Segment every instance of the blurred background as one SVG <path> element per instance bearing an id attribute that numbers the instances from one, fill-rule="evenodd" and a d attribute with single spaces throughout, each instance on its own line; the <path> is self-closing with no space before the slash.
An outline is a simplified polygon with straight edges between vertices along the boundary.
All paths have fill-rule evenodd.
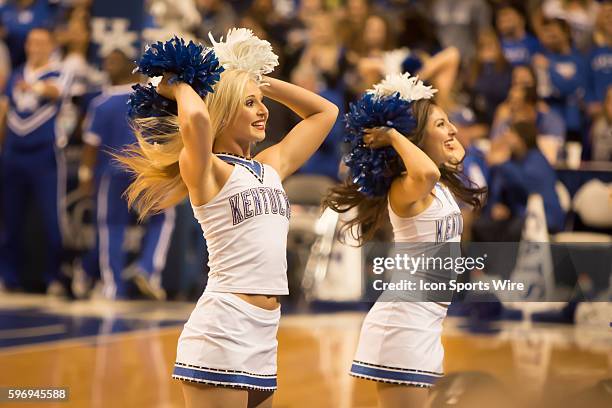
<path id="1" fill-rule="evenodd" d="M 612 171 L 612 2 L 549 0 L 516 1 L 318 0 L 260 0 L 246 1 L 184 0 L 168 1 L 17 0 L 0 2 L 0 82 L 3 143 L 0 191 L 2 195 L 2 290 L 36 292 L 83 297 L 105 294 L 95 283 L 108 275 L 127 282 L 122 297 L 147 297 L 192 300 L 200 295 L 206 280 L 205 241 L 187 203 L 138 225 L 121 204 L 121 179 L 107 153 L 131 141 L 124 117 L 124 105 L 109 96 L 129 92 L 129 86 L 141 80 L 130 71 L 145 45 L 175 35 L 207 43 L 209 32 L 217 38 L 234 26 L 246 27 L 271 42 L 281 61 L 274 75 L 321 94 L 341 108 L 337 124 L 315 156 L 286 185 L 296 209 L 289 248 L 290 274 L 298 297 L 311 245 L 322 235 L 313 229 L 317 206 L 326 189 L 344 177 L 342 165 L 343 115 L 352 101 L 387 73 L 404 72 L 415 74 L 438 89 L 437 99 L 459 129 L 459 137 L 467 151 L 463 170 L 477 184 L 490 187 L 487 206 L 480 212 L 465 211 L 464 241 L 520 241 L 529 193 L 538 193 L 543 199 L 548 232 L 561 240 L 577 240 L 576 231 L 600 233 L 580 238 L 587 241 L 608 239 L 611 225 L 610 186 Z M 258 151 L 279 140 L 298 120 L 288 109 L 267 100 L 271 114 L 266 141 L 256 147 Z M 24 65 L 56 73 L 32 79 Z M 55 84 L 59 93 L 50 97 L 41 84 Z M 342 251 L 334 245 L 336 259 Z M 47 160 L 45 150 L 55 156 Z"/>
<path id="2" fill-rule="evenodd" d="M 196 302 L 207 282 L 206 244 L 188 201 L 139 223 L 121 196 L 130 179 L 111 161 L 109 153 L 134 140 L 125 117 L 130 86 L 143 80 L 131 72 L 145 45 L 177 36 L 209 44 L 209 32 L 217 39 L 233 27 L 249 27 L 258 37 L 270 41 L 281 63 L 272 75 L 322 95 L 341 108 L 337 123 L 315 156 L 284 184 L 293 207 L 288 246 L 290 296 L 283 300 L 284 310 L 298 312 L 367 310 L 368 283 L 373 279 L 362 267 L 363 249 L 336 241 L 341 218 L 329 211 L 321 214 L 319 204 L 327 189 L 347 176 L 343 164 L 343 117 L 351 103 L 387 73 L 410 72 L 438 89 L 436 99 L 459 130 L 458 137 L 467 152 L 462 169 L 472 181 L 489 189 L 486 206 L 480 211 L 464 208 L 464 242 L 534 242 L 602 244 L 594 249 L 604 262 L 604 273 L 584 269 L 568 271 L 555 267 L 549 272 L 571 297 L 578 287 L 582 296 L 609 307 L 611 257 L 612 225 L 612 1 L 578 0 L 225 0 L 0 0 L 0 292 L 8 309 L 19 303 L 15 295 L 38 294 L 36 299 L 61 300 L 60 308 L 95 301 L 138 300 L 158 300 L 151 310 L 172 310 L 181 301 Z M 287 108 L 268 100 L 270 114 L 266 140 L 256 147 L 256 152 L 279 141 L 298 120 Z M 575 323 L 577 302 L 557 304 L 552 314 L 541 313 L 540 321 Z M 483 319 L 503 313 L 503 306 L 460 310 L 456 313 Z M 609 329 L 610 308 L 580 315 Z M 609 339 L 599 344 L 612 362 Z M 537 218 L 539 227 L 525 225 L 528 218 Z M 3 326 L 8 329 L 15 322 L 4 315 Z M 123 331 L 112 324 L 100 332 Z M 487 271 L 473 271 L 466 279 L 480 276 Z M 389 239 L 388 230 L 378 238 Z M 9 340 L 6 347 L 20 342 Z"/>

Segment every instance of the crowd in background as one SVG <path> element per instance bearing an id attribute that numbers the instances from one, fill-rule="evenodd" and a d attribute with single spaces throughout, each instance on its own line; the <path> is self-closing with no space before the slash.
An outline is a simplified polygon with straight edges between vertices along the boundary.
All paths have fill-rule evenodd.
<path id="1" fill-rule="evenodd" d="M 274 75 L 322 95 L 340 107 L 339 120 L 315 156 L 299 172 L 320 175 L 339 181 L 346 175 L 341 164 L 343 131 L 342 115 L 350 103 L 388 73 L 407 71 L 438 88 L 436 99 L 459 129 L 458 137 L 467 150 L 463 169 L 472 181 L 489 189 L 488 204 L 473 222 L 466 222 L 465 236 L 485 241 L 518 241 L 529 194 L 538 192 L 543 198 L 549 233 L 565 230 L 565 213 L 557 193 L 555 167 L 565 164 L 567 143 L 580 143 L 582 160 L 612 161 L 612 1 L 578 0 L 532 0 L 520 1 L 486 0 L 186 0 L 176 1 L 146 0 L 144 40 L 164 39 L 174 34 L 207 42 L 210 31 L 217 39 L 233 26 L 251 28 L 258 37 L 270 41 L 281 62 Z M 127 139 L 105 139 L 91 121 L 111 104 L 119 122 L 125 120 L 118 103 L 112 105 L 107 94 L 103 107 L 98 95 L 110 86 L 123 88 L 139 80 L 130 72 L 137 55 L 119 40 L 92 56 L 92 38 L 96 30 L 91 18 L 92 0 L 0 0 L 0 93 L 7 96 L 0 105 L 1 133 L 5 134 L 1 160 L 3 205 L 0 262 L 5 291 L 23 286 L 12 278 L 24 264 L 23 236 L 13 232 L 25 225 L 26 205 L 34 200 L 41 208 L 48 253 L 64 251 L 62 256 L 48 255 L 47 291 L 61 293 L 55 282 L 66 257 L 59 232 L 65 203 L 48 206 L 59 190 L 37 193 L 49 184 L 67 183 L 68 190 L 98 194 L 103 185 L 100 166 L 110 166 L 105 148 L 119 148 Z M 35 131 L 49 133 L 29 140 L 52 145 L 50 151 L 61 151 L 68 158 L 68 180 L 41 178 L 45 168 L 37 147 L 7 136 L 6 122 L 19 122 L 18 115 L 48 103 L 56 109 L 52 128 Z M 151 266 L 110 256 L 108 269 L 131 270 L 113 273 L 135 279 L 142 290 L 153 297 L 162 298 L 160 274 L 170 244 L 160 239 L 165 224 L 162 219 L 154 229 L 158 238 L 147 244 L 147 229 L 141 245 L 150 248 Z M 289 111 L 271 101 L 267 139 L 259 148 L 278 141 L 297 120 Z M 27 80 L 28 63 L 51 68 L 54 74 L 31 85 Z M 99 264 L 105 257 L 95 253 L 81 263 Z M 98 225 L 96 251 L 100 252 L 100 234 L 114 234 Z M 46 172 L 56 172 L 62 161 L 57 159 Z M 196 258 L 197 273 L 203 273 L 202 259 Z M 101 127 L 114 119 L 109 114 L 101 121 Z M 126 223 L 123 209 L 116 224 Z M 124 245 L 120 239 L 115 250 L 121 252 Z M 15 187 L 15 178 L 24 181 Z M 87 276 L 105 273 L 102 269 Z"/>

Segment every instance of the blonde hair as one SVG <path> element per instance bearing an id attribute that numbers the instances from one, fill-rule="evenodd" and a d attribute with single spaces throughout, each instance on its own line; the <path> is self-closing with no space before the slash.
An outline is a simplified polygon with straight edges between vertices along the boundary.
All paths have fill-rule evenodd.
<path id="1" fill-rule="evenodd" d="M 151 214 L 160 212 L 179 203 L 188 196 L 188 190 L 180 175 L 179 156 L 183 146 L 177 115 L 171 115 L 162 117 L 139 118 L 132 121 L 132 126 L 137 142 L 128 146 L 122 152 L 110 152 L 114 159 L 135 178 L 125 192 L 129 207 L 136 209 L 141 220 Z M 222 73 L 220 81 L 214 86 L 215 92 L 206 96 L 204 100 L 209 112 L 213 137 L 213 143 L 235 119 L 243 102 L 243 97 L 248 83 L 255 80 L 254 76 L 248 72 L 240 70 L 230 70 Z"/>

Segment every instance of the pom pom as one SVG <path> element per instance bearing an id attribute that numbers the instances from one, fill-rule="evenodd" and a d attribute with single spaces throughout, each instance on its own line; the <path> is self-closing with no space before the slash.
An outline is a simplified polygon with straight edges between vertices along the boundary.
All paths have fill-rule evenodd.
<path id="1" fill-rule="evenodd" d="M 369 91 L 380 97 L 385 96 L 389 96 L 398 93 L 402 99 L 409 101 L 416 101 L 422 99 L 431 99 L 437 91 L 430 86 L 425 86 L 422 81 L 417 78 L 419 77 L 411 77 L 409 73 L 404 73 L 402 74 L 394 74 L 388 75 L 379 83 L 374 85 L 374 89 Z"/>
<path id="2" fill-rule="evenodd" d="M 238 69 L 252 73 L 258 81 L 261 81 L 263 75 L 267 74 L 273 71 L 278 64 L 278 57 L 273 51 L 270 43 L 255 36 L 251 30 L 244 28 L 233 28 L 228 31 L 224 42 L 222 37 L 217 43 L 210 32 L 209 35 L 215 53 L 221 65 L 228 70 Z"/>
<path id="3" fill-rule="evenodd" d="M 415 73 L 419 71 L 423 66 L 423 61 L 420 57 L 413 53 L 412 53 L 406 57 L 401 64 L 401 72 L 406 72 L 410 73 L 411 72 Z"/>
<path id="4" fill-rule="evenodd" d="M 128 116 L 133 119 L 147 117 L 156 117 L 172 115 L 178 115 L 176 102 L 166 98 L 158 94 L 154 86 L 150 84 L 144 86 L 137 84 L 131 88 L 135 90 L 130 94 L 128 102 Z"/>
<path id="5" fill-rule="evenodd" d="M 370 149 L 363 143 L 363 130 L 382 126 L 394 128 L 403 134 L 408 134 L 416 127 L 416 120 L 412 114 L 411 101 L 404 100 L 398 93 L 388 96 L 379 97 L 371 92 L 367 92 L 358 101 L 350 104 L 349 113 L 345 115 L 346 129 L 344 142 L 350 144 L 350 152 L 344 157 L 344 162 L 350 169 L 352 182 L 358 185 L 358 191 L 370 197 L 380 197 L 386 195 L 394 178 L 404 171 L 404 167 L 396 151 L 391 146 L 378 149 Z"/>
<path id="6" fill-rule="evenodd" d="M 349 167 L 353 183 L 358 185 L 358 191 L 370 197 L 380 197 L 386 195 L 394 178 L 406 169 L 396 152 L 391 146 L 379 149 L 370 149 L 363 143 L 363 130 L 378 127 L 388 127 L 393 128 L 404 135 L 408 135 L 413 131 L 417 124 L 412 111 L 412 102 L 422 99 L 431 99 L 436 91 L 430 86 L 426 86 L 416 77 L 411 77 L 408 73 L 387 75 L 385 79 L 366 92 L 357 102 L 350 104 L 349 113 L 345 116 L 346 126 L 345 142 L 350 144 L 350 150 L 344 159 L 345 164 Z"/>
<path id="7" fill-rule="evenodd" d="M 383 67 L 385 75 L 398 74 L 403 73 L 402 67 L 402 63 L 410 54 L 410 50 L 404 47 L 385 52 L 382 57 L 383 61 Z"/>
<path id="8" fill-rule="evenodd" d="M 174 38 L 164 43 L 158 42 L 153 44 L 145 50 L 136 70 L 150 77 L 160 76 L 167 72 L 174 74 L 169 79 L 170 84 L 179 81 L 189 84 L 202 98 L 213 91 L 213 85 L 220 80 L 220 74 L 224 69 L 220 64 L 213 50 L 204 48 L 204 47 L 191 41 L 187 45 L 184 40 L 175 36 Z"/>
<path id="9" fill-rule="evenodd" d="M 386 75 L 397 75 L 403 73 L 416 73 L 423 67 L 423 60 L 415 53 L 404 47 L 383 53 L 383 61 L 384 71 Z"/>

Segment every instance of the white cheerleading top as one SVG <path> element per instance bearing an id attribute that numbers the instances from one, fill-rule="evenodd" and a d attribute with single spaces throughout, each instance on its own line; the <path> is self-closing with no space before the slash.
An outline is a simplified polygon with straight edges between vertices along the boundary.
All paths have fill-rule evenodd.
<path id="1" fill-rule="evenodd" d="M 218 194 L 209 202 L 200 206 L 192 206 L 195 217 L 201 225 L 207 245 L 209 257 L 208 265 L 209 269 L 206 292 L 226 292 L 252 294 L 281 295 L 288 294 L 286 247 L 290 213 L 290 204 L 282 186 L 280 176 L 271 166 L 252 160 L 226 154 L 217 154 L 219 158 L 235 166 L 231 175 Z"/>
<path id="2" fill-rule="evenodd" d="M 415 216 L 409 217 L 401 217 L 394 213 L 389 201 L 388 207 L 390 220 L 393 228 L 395 242 L 416 242 L 431 243 L 460 242 L 463 228 L 463 221 L 460 209 L 449 189 L 441 183 L 436 183 L 433 191 L 435 198 L 426 210 Z"/>

